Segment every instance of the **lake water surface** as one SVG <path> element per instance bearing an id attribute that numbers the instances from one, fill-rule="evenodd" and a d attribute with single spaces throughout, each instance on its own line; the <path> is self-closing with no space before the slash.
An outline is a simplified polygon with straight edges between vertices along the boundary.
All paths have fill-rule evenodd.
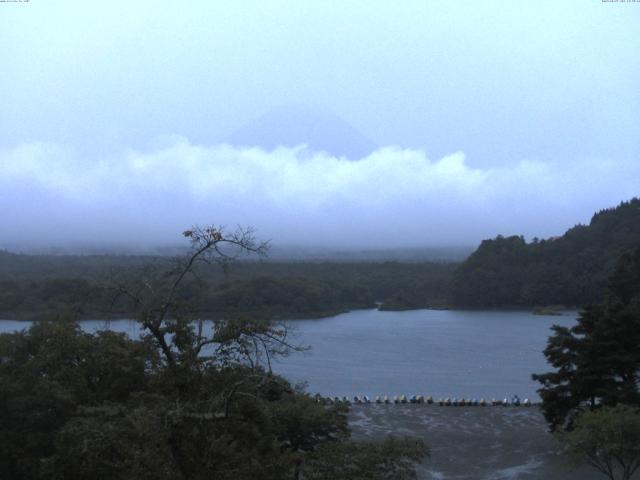
<path id="1" fill-rule="evenodd" d="M 536 392 L 539 385 L 531 380 L 531 374 L 550 370 L 542 353 L 553 323 L 571 327 L 576 322 L 576 312 L 569 312 L 562 316 L 539 316 L 523 311 L 455 311 L 419 310 L 399 312 L 386 312 L 374 310 L 359 310 L 324 319 L 290 321 L 295 342 L 312 347 L 306 352 L 293 354 L 274 363 L 274 370 L 295 382 L 306 381 L 310 392 L 326 395 L 413 395 L 500 398 L 517 394 L 522 398 L 538 399 Z M 139 333 L 138 324 L 128 320 L 118 320 L 107 323 L 103 321 L 84 321 L 81 327 L 87 331 L 94 331 L 106 327 L 137 337 Z M 28 322 L 0 321 L 0 332 L 13 331 L 28 327 Z"/>
<path id="2" fill-rule="evenodd" d="M 502 397 L 516 395 L 537 399 L 536 389 L 540 386 L 531 380 L 531 374 L 549 371 L 543 352 L 553 323 L 568 326 L 575 324 L 576 314 L 572 312 L 562 316 L 540 316 L 521 311 L 454 311 L 421 310 L 398 312 L 385 312 L 374 310 L 361 310 L 321 320 L 302 320 L 294 323 L 298 342 L 312 346 L 309 352 L 294 355 L 281 361 L 275 368 L 292 380 L 307 380 L 310 391 L 330 395 L 346 395 L 363 394 L 374 395 L 420 394 L 438 397 Z"/>

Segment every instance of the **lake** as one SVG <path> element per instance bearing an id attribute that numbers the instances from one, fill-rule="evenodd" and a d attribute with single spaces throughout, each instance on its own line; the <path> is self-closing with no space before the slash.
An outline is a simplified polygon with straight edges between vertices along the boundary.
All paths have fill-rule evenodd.
<path id="1" fill-rule="evenodd" d="M 562 316 L 539 316 L 523 311 L 491 311 L 421 310 L 394 312 L 371 310 L 360 310 L 322 319 L 289 321 L 296 343 L 311 346 L 310 350 L 281 359 L 273 365 L 275 371 L 295 382 L 306 381 L 310 392 L 331 396 L 340 395 L 408 395 L 419 394 L 437 397 L 510 397 L 515 394 L 537 400 L 536 390 L 539 385 L 531 380 L 531 374 L 550 370 L 542 353 L 553 324 L 572 326 L 576 320 L 576 312 L 567 312 Z M 138 324 L 127 319 L 108 322 L 109 328 L 126 333 L 133 337 L 139 334 Z M 0 321 L 0 332 L 13 331 L 28 327 L 28 322 Z M 81 327 L 87 331 L 95 331 L 108 325 L 103 321 L 83 321 Z"/>
<path id="2" fill-rule="evenodd" d="M 542 353 L 553 323 L 571 327 L 576 322 L 576 311 L 553 317 L 538 316 L 522 311 L 447 311 L 423 310 L 396 312 L 360 310 L 325 319 L 288 321 L 297 343 L 311 345 L 311 351 L 293 354 L 274 365 L 275 370 L 294 381 L 308 380 L 308 391 L 331 395 L 413 395 L 500 398 L 516 394 L 538 400 L 535 390 L 539 387 L 530 377 L 532 372 L 543 372 L 549 369 Z M 371 405 L 353 405 L 348 418 L 355 439 L 379 440 L 389 434 L 414 436 L 425 440 L 431 446 L 431 457 L 417 466 L 418 478 L 426 480 L 524 480 L 544 478 L 550 480 L 595 480 L 600 475 L 586 467 L 573 472 L 567 468 L 565 458 L 558 455 L 558 444 L 547 431 L 547 424 L 538 408 L 450 408 L 425 405 Z M 140 332 L 137 323 L 129 320 L 81 322 L 83 330 L 93 331 L 107 327 L 137 337 Z M 13 331 L 28 327 L 26 322 L 0 321 L 0 332 Z"/>

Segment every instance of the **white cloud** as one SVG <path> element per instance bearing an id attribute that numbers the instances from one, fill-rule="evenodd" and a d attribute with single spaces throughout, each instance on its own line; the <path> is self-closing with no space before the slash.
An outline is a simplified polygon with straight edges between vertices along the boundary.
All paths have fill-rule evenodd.
<path id="1" fill-rule="evenodd" d="M 432 161 L 420 150 L 385 147 L 356 162 L 299 147 L 266 151 L 256 148 L 237 148 L 227 145 L 199 146 L 179 137 L 152 151 L 126 151 L 115 157 L 89 162 L 61 145 L 38 143 L 21 145 L 0 152 L 0 245 L 23 244 L 37 246 L 115 242 L 154 245 L 179 241 L 179 231 L 195 223 L 254 225 L 262 235 L 280 244 L 295 243 L 383 247 L 393 245 L 473 244 L 499 233 L 546 236 L 560 233 L 577 222 L 587 222 L 594 211 L 639 194 L 640 164 L 616 162 L 590 159 L 576 160 L 566 164 L 523 161 L 512 166 L 489 169 L 471 169 L 461 151 Z"/>

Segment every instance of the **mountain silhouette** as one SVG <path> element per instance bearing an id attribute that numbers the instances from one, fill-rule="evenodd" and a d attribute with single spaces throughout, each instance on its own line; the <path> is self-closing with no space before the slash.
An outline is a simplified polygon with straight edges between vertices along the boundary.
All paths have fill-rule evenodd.
<path id="1" fill-rule="evenodd" d="M 367 155 L 376 149 L 376 145 L 351 125 L 341 118 L 333 113 L 305 106 L 282 106 L 270 111 L 241 127 L 225 140 L 229 143 L 236 146 L 256 146 L 269 150 L 281 146 L 291 147 L 304 144 L 310 149 L 316 151 L 323 151 L 336 156 L 343 156 L 355 161 Z"/>

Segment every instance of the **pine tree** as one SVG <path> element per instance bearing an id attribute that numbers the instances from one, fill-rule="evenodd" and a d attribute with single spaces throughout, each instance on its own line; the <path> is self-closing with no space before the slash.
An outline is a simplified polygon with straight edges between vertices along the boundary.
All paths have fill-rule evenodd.
<path id="1" fill-rule="evenodd" d="M 548 361 L 555 371 L 543 374 L 534 374 L 533 378 L 543 385 L 539 392 L 543 402 L 543 411 L 552 430 L 562 427 L 571 428 L 575 415 L 586 409 L 596 409 L 602 405 L 640 405 L 640 248 L 622 256 L 610 281 L 605 303 L 585 308 L 581 313 L 577 324 L 571 328 L 555 326 L 544 353 Z"/>

